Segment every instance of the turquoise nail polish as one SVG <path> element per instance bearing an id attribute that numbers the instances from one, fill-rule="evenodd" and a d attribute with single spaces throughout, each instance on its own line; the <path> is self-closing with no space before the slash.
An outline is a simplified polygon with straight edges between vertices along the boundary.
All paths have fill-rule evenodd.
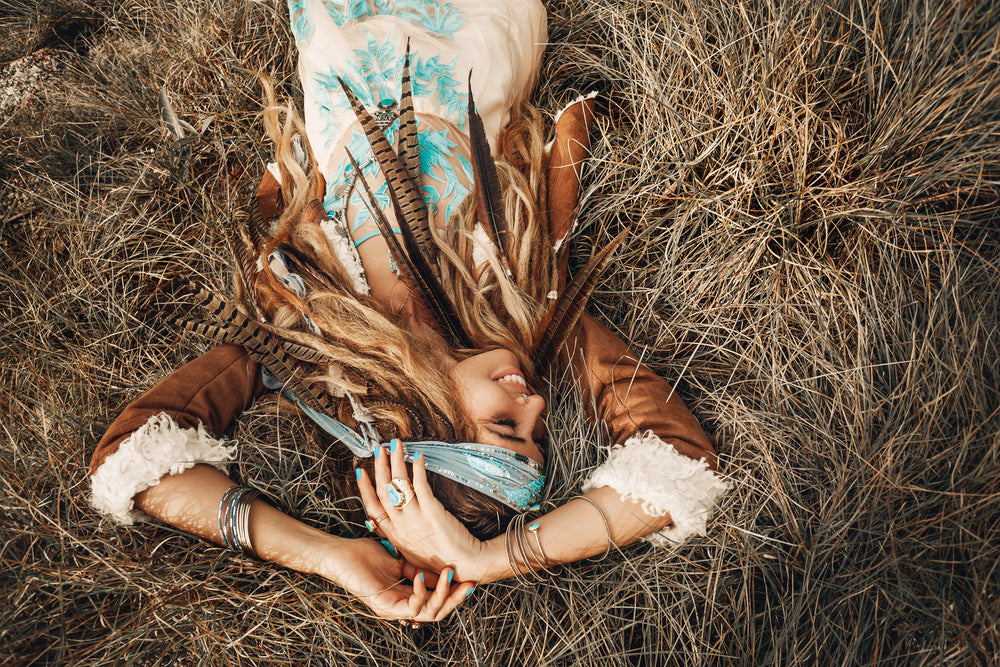
<path id="1" fill-rule="evenodd" d="M 532 511 L 536 511 L 540 510 L 540 505 L 537 504 L 529 508 L 531 512 Z"/>
<path id="2" fill-rule="evenodd" d="M 392 558 L 398 558 L 398 553 L 395 547 L 387 540 L 380 540 L 380 544 L 394 557 Z"/>
<path id="3" fill-rule="evenodd" d="M 539 522 L 535 522 L 528 526 L 528 530 L 531 531 L 537 531 L 539 527 Z"/>
<path id="4" fill-rule="evenodd" d="M 475 589 L 475 587 L 471 588 L 470 588 L 465 595 L 468 599 L 469 596 L 471 596 Z"/>
<path id="5" fill-rule="evenodd" d="M 449 571 L 447 579 L 448 583 L 451 584 L 453 580 L 454 575 L 454 571 L 452 570 L 453 571 Z"/>
<path id="6" fill-rule="evenodd" d="M 391 453 L 395 453 L 397 446 L 398 441 L 395 438 L 390 441 L 390 451 Z"/>
<path id="7" fill-rule="evenodd" d="M 425 582 L 425 576 L 423 572 L 422 571 L 419 575 L 419 577 L 422 583 Z"/>
<path id="8" fill-rule="evenodd" d="M 358 481 L 360 481 L 362 477 L 362 472 L 360 468 L 356 468 L 356 476 Z"/>
<path id="9" fill-rule="evenodd" d="M 381 448 L 378 444 L 374 448 L 374 458 L 378 458 L 380 454 Z"/>
<path id="10" fill-rule="evenodd" d="M 374 527 L 371 521 L 366 519 L 365 524 L 366 528 L 371 532 L 375 531 Z"/>
<path id="11" fill-rule="evenodd" d="M 413 458 L 414 462 L 415 462 L 420 459 L 420 455 L 421 455 L 419 451 L 416 451 Z"/>

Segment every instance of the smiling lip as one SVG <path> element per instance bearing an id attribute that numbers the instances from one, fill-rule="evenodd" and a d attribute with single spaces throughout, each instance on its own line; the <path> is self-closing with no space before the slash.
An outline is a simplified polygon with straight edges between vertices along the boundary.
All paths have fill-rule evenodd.
<path id="1" fill-rule="evenodd" d="M 492 380 L 518 389 L 518 391 L 527 391 L 527 386 L 526 381 L 522 372 L 515 368 L 509 368 L 501 371 L 493 376 Z M 519 379 L 505 379 L 511 376 Z"/>

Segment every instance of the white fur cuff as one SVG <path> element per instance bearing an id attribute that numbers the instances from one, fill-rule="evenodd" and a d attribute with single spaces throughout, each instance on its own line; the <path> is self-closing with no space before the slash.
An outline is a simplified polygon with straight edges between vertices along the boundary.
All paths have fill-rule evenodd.
<path id="1" fill-rule="evenodd" d="M 697 461 L 681 454 L 671 445 L 665 442 L 651 431 L 628 438 L 623 445 L 614 445 L 607 461 L 596 468 L 582 486 L 584 492 L 594 488 L 609 486 L 619 493 L 622 501 L 640 503 L 644 512 L 652 516 L 663 516 L 669 513 L 674 524 L 643 539 L 660 547 L 682 542 L 692 535 L 703 535 L 717 499 L 731 486 L 711 471 L 704 458 Z"/>
<path id="2" fill-rule="evenodd" d="M 91 478 L 92 486 L 91 504 L 94 508 L 123 525 L 132 525 L 143 513 L 133 509 L 133 497 L 138 493 L 158 483 L 166 474 L 178 474 L 200 463 L 208 463 L 224 471 L 224 463 L 232 458 L 236 447 L 228 447 L 208 434 L 200 423 L 198 428 L 181 428 L 165 412 L 152 417 L 121 444 L 117 451 L 109 455 Z"/>

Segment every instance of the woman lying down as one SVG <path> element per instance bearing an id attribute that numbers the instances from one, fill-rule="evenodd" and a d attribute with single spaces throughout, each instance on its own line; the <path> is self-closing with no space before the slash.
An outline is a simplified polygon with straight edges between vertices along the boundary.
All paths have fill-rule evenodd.
<path id="1" fill-rule="evenodd" d="M 199 290 L 197 298 L 213 318 L 190 326 L 225 343 L 174 372 L 124 410 L 99 443 L 91 464 L 94 507 L 126 524 L 140 511 L 210 541 L 332 581 L 359 597 L 378 615 L 410 624 L 440 620 L 481 585 L 509 577 L 529 581 L 561 564 L 597 555 L 643 538 L 662 545 L 703 533 L 715 502 L 725 489 L 710 440 L 669 385 L 639 362 L 628 346 L 581 310 L 594 281 L 624 233 L 568 281 L 567 252 L 595 100 L 580 99 L 556 115 L 554 139 L 546 146 L 540 112 L 525 104 L 540 64 L 546 33 L 545 10 L 539 2 L 375 2 L 378 8 L 319 0 L 289 0 L 304 98 L 304 121 L 290 108 L 278 108 L 268 85 L 265 124 L 278 152 L 246 214 L 233 223 L 236 294 L 228 301 Z M 234 484 L 223 470 L 235 451 L 220 438 L 241 412 L 268 391 L 277 391 L 298 405 L 332 440 L 329 455 L 360 492 L 373 538 L 328 535 L 285 515 L 250 488 Z M 544 375 L 569 368 L 593 420 L 601 420 L 617 447 L 586 479 L 580 495 L 544 513 L 537 503 L 545 482 L 545 400 L 535 392 Z"/>

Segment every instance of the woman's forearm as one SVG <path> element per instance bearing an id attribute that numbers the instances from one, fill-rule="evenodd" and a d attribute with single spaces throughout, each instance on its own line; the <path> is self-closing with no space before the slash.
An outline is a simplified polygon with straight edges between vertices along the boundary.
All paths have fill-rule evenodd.
<path id="1" fill-rule="evenodd" d="M 136 495 L 135 500 L 136 507 L 164 522 L 217 544 L 223 544 L 218 521 L 220 500 L 233 483 L 224 473 L 208 465 L 197 465 L 179 474 L 166 476 L 157 484 Z M 261 558 L 307 574 L 327 574 L 321 571 L 325 555 L 348 540 L 327 534 L 300 522 L 257 498 L 253 503 L 249 517 L 250 538 L 254 548 Z"/>
<path id="2" fill-rule="evenodd" d="M 613 546 L 623 547 L 656 530 L 660 530 L 671 523 L 670 516 L 653 517 L 643 512 L 639 504 L 621 500 L 618 492 L 608 486 L 588 491 L 585 496 L 600 507 L 608 524 L 591 502 L 579 498 L 571 500 L 528 524 L 538 523 L 537 535 L 548 566 L 554 566 L 604 554 L 608 548 L 609 531 Z M 506 544 L 507 538 L 502 535 L 485 543 L 481 569 L 477 581 L 486 583 L 514 576 Z M 520 557 L 515 557 L 514 565 L 523 573 L 530 567 L 539 570 L 539 564 L 532 562 L 524 563 Z M 535 555 L 540 555 L 532 537 L 527 546 Z"/>

